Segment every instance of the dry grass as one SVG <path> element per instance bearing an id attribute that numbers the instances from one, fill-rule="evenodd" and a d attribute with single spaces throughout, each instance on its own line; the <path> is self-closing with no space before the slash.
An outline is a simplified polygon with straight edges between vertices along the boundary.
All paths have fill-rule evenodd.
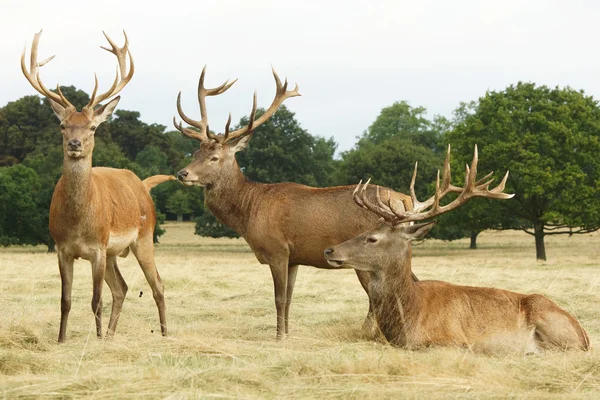
<path id="1" fill-rule="evenodd" d="M 60 283 L 55 255 L 46 254 L 43 248 L 12 248 L 0 250 L 0 394 L 7 398 L 74 398 L 88 396 L 96 398 L 335 398 L 598 398 L 600 394 L 600 357 L 595 349 L 589 354 L 552 352 L 537 356 L 475 354 L 464 349 L 442 348 L 407 351 L 365 338 L 359 330 L 367 309 L 367 300 L 352 270 L 330 271 L 302 267 L 298 276 L 292 311 L 292 334 L 284 342 L 275 342 L 275 312 L 269 268 L 259 264 L 242 240 L 206 239 L 195 236 L 190 224 L 170 224 L 155 257 L 165 284 L 170 337 L 160 337 L 157 310 L 144 277 L 132 256 L 120 262 L 121 270 L 130 288 L 115 339 L 100 342 L 95 338 L 91 308 L 91 280 L 89 262 L 77 261 L 67 344 L 57 345 Z M 532 238 L 517 232 L 492 232 L 481 235 L 479 250 L 469 251 L 465 241 L 449 243 L 428 241 L 415 249 L 414 270 L 421 279 L 435 278 L 463 284 L 495 286 L 527 293 L 538 292 L 549 296 L 579 318 L 597 348 L 600 331 L 600 267 L 600 234 L 548 240 L 549 263 L 536 263 Z M 111 299 L 105 286 L 104 323 L 108 321 Z"/>

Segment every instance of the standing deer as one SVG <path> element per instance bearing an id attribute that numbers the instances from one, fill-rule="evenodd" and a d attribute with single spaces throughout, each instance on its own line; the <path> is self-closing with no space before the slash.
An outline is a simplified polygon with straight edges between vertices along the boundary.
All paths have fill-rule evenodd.
<path id="1" fill-rule="evenodd" d="M 112 48 L 101 47 L 117 56 L 118 66 L 115 81 L 107 92 L 97 95 L 98 84 L 97 80 L 89 103 L 79 111 L 68 101 L 57 85 L 57 93 L 48 90 L 41 81 L 38 69 L 51 60 L 54 56 L 38 63 L 37 54 L 41 31 L 34 35 L 31 51 L 30 67 L 27 71 L 24 49 L 21 59 L 22 71 L 34 89 L 47 98 L 59 120 L 63 139 L 63 173 L 54 190 L 50 208 L 49 228 L 56 245 L 62 285 L 61 304 L 61 319 L 58 341 L 64 343 L 68 317 L 70 311 L 74 260 L 80 258 L 91 261 L 93 282 L 92 310 L 95 316 L 97 338 L 102 338 L 102 296 L 103 280 L 107 283 L 112 293 L 113 300 L 107 335 L 114 334 L 125 296 L 128 288 L 117 266 L 116 257 L 127 254 L 130 248 L 138 261 L 152 290 L 158 308 L 162 334 L 167 335 L 163 284 L 154 263 L 153 232 L 156 220 L 155 209 L 149 190 L 156 184 L 175 177 L 163 176 L 150 177 L 143 183 L 132 171 L 99 167 L 92 168 L 92 155 L 94 147 L 94 134 L 97 126 L 109 118 L 121 97 L 116 97 L 104 105 L 97 105 L 121 92 L 134 75 L 134 65 L 128 47 L 128 41 L 125 33 L 125 45 L 120 48 L 105 34 Z M 130 67 L 127 71 L 127 57 L 128 53 Z"/>
<path id="2" fill-rule="evenodd" d="M 257 101 L 255 93 L 248 125 L 230 133 L 231 113 L 227 122 L 224 134 L 215 135 L 208 128 L 208 120 L 205 101 L 206 97 L 222 94 L 237 81 L 227 82 L 211 90 L 204 87 L 205 67 L 200 76 L 198 92 L 201 120 L 197 121 L 188 117 L 181 108 L 181 91 L 177 98 L 178 113 L 185 122 L 198 130 L 185 128 L 173 118 L 175 127 L 185 135 L 201 142 L 200 149 L 194 153 L 192 162 L 178 173 L 179 180 L 187 185 L 205 186 L 205 203 L 218 220 L 238 232 L 248 243 L 260 263 L 269 265 L 272 273 L 277 314 L 277 339 L 288 333 L 289 310 L 299 264 L 331 269 L 323 257 L 323 249 L 341 243 L 362 232 L 375 228 L 378 224 L 378 217 L 356 206 L 350 198 L 354 186 L 316 188 L 294 183 L 263 184 L 250 181 L 242 174 L 234 154 L 247 146 L 254 130 L 270 118 L 286 98 L 300 96 L 297 85 L 292 91 L 287 91 L 287 80 L 282 84 L 277 74 L 273 71 L 276 87 L 275 99 L 265 113 L 255 120 Z M 363 288 L 368 292 L 369 273 L 356 271 Z M 396 192 L 390 192 L 392 197 L 405 202 L 407 209 L 411 209 L 410 197 Z M 374 323 L 370 306 L 365 325 L 366 329 Z M 376 192 L 370 191 L 370 195 L 374 197 Z"/>
<path id="3" fill-rule="evenodd" d="M 416 165 L 411 185 L 411 195 L 415 209 L 407 211 L 388 195 L 386 200 L 381 199 L 378 188 L 375 203 L 364 196 L 368 184 L 356 186 L 354 201 L 388 223 L 380 228 L 362 234 L 341 244 L 325 250 L 325 257 L 331 266 L 338 268 L 352 268 L 372 274 L 369 291 L 374 304 L 374 312 L 380 329 L 390 343 L 407 348 L 435 345 L 450 346 L 464 346 L 484 350 L 494 350 L 508 347 L 531 353 L 547 348 L 588 350 L 590 345 L 588 336 L 575 318 L 546 297 L 538 294 L 526 295 L 494 288 L 461 286 L 439 281 L 425 281 L 413 282 L 411 278 L 411 242 L 423 238 L 434 225 L 436 221 L 409 225 L 405 223 L 425 220 L 457 208 L 473 197 L 508 199 L 514 196 L 503 192 L 509 172 L 495 189 L 488 189 L 492 180 L 483 179 L 475 183 L 478 157 L 477 146 L 471 167 L 467 166 L 464 185 L 456 199 L 444 206 L 440 206 L 440 199 L 457 188 L 450 184 L 449 148 L 445 163 L 442 185 L 438 174 L 435 195 L 421 204 L 413 194 L 417 170 Z"/>

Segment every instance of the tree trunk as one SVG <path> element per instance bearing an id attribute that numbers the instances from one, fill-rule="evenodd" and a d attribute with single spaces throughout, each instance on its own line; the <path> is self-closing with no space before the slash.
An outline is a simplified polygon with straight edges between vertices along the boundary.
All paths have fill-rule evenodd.
<path id="1" fill-rule="evenodd" d="M 477 231 L 471 231 L 470 238 L 470 249 L 476 249 L 477 247 L 477 243 L 476 243 L 479 232 Z"/>
<path id="2" fill-rule="evenodd" d="M 177 214 L 177 222 L 182 222 L 183 220 L 183 215 L 181 214 Z"/>
<path id="3" fill-rule="evenodd" d="M 540 221 L 536 221 L 534 224 L 534 230 L 536 249 L 536 256 L 537 260 L 541 260 L 546 261 L 546 256 L 544 240 L 545 233 L 544 232 L 544 224 Z"/>

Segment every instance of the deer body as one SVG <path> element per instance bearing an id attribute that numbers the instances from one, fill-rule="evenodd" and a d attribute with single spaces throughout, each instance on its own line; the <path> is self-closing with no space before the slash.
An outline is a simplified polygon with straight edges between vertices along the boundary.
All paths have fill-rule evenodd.
<path id="1" fill-rule="evenodd" d="M 459 207 L 474 197 L 509 199 L 514 195 L 503 193 L 508 173 L 496 188 L 490 189 L 489 175 L 476 182 L 478 155 L 476 146 L 472 167 L 467 166 L 464 187 L 458 188 L 450 183 L 449 147 L 444 168 L 443 181 L 441 185 L 439 172 L 434 196 L 424 202 L 418 202 L 414 193 L 416 166 L 411 185 L 412 210 L 401 207 L 392 196 L 382 199 L 377 188 L 376 202 L 365 195 L 368 183 L 361 188 L 359 183 L 354 193 L 355 203 L 383 219 L 387 224 L 359 235 L 341 244 L 325 250 L 324 256 L 332 267 L 351 268 L 371 274 L 369 289 L 375 315 L 380 329 L 391 344 L 409 348 L 434 345 L 449 346 L 463 346 L 482 350 L 517 349 L 528 353 L 547 348 L 588 350 L 590 338 L 574 317 L 544 296 L 535 294 L 527 295 L 494 288 L 461 286 L 439 281 L 423 281 L 415 282 L 411 279 L 412 241 L 423 239 L 436 221 L 411 225 L 405 223 L 428 219 Z M 440 199 L 449 192 L 459 192 L 458 197 L 446 205 L 440 206 Z"/>
<path id="2" fill-rule="evenodd" d="M 222 222 L 235 230 L 244 237 L 260 262 L 270 266 L 273 279 L 277 314 L 277 338 L 281 338 L 288 330 L 289 311 L 297 270 L 300 264 L 330 269 L 321 253 L 326 247 L 340 243 L 366 230 L 375 228 L 379 219 L 354 204 L 350 199 L 351 187 L 315 188 L 293 183 L 262 184 L 248 181 L 242 174 L 235 158 L 235 153 L 246 148 L 254 130 L 272 116 L 285 99 L 299 95 L 297 86 L 292 91 L 287 91 L 287 81 L 282 84 L 277 74 L 273 71 L 277 88 L 274 100 L 265 113 L 255 120 L 256 104 L 256 93 L 248 125 L 232 132 L 229 131 L 230 116 L 223 135 L 214 135 L 208 128 L 208 120 L 205 101 L 207 96 L 219 95 L 229 89 L 234 82 L 226 82 L 216 88 L 208 89 L 204 87 L 205 68 L 203 69 L 198 88 L 198 99 L 200 107 L 201 121 L 196 121 L 188 117 L 181 108 L 181 92 L 177 100 L 178 113 L 183 120 L 198 130 L 186 128 L 174 121 L 175 127 L 185 135 L 201 142 L 200 149 L 195 152 L 191 163 L 178 173 L 179 180 L 186 185 L 205 186 L 205 203 L 213 214 Z M 411 208 L 410 197 L 391 191 L 391 196 Z M 368 290 L 369 274 L 357 271 L 363 289 Z M 372 325 L 371 306 L 365 325 L 368 329 Z M 369 191 L 370 196 L 375 197 L 375 191 Z"/>
<path id="3" fill-rule="evenodd" d="M 154 262 L 153 234 L 156 218 L 154 207 L 149 191 L 154 185 L 175 178 L 163 175 L 151 177 L 143 182 L 130 171 L 102 167 L 92 168 L 92 155 L 95 143 L 95 133 L 97 126 L 109 118 L 120 100 L 118 95 L 103 106 L 98 103 L 114 96 L 123 89 L 133 76 L 134 68 L 128 46 L 127 36 L 124 46 L 120 48 L 105 35 L 112 48 L 107 50 L 117 56 L 119 68 L 114 82 L 108 91 L 97 95 L 98 80 L 88 104 L 79 111 L 65 98 L 57 85 L 57 93 L 48 90 L 41 82 L 38 68 L 50 61 L 53 57 L 39 63 L 36 58 L 41 32 L 34 36 L 29 71 L 26 67 L 24 50 L 21 60 L 22 71 L 27 79 L 38 92 L 47 97 L 54 112 L 59 119 L 63 142 L 63 173 L 55 188 L 51 202 L 49 228 L 56 245 L 61 279 L 61 319 L 58 341 L 63 342 L 66 337 L 66 328 L 71 305 L 74 260 L 78 258 L 89 260 L 92 267 L 93 292 L 91 305 L 95 317 L 97 337 L 102 338 L 102 292 L 104 280 L 109 285 L 113 300 L 107 335 L 114 334 L 125 296 L 128 288 L 117 266 L 117 255 L 127 256 L 130 248 L 136 257 L 152 290 L 158 310 L 162 334 L 167 334 L 163 285 Z M 127 71 L 127 55 L 130 67 Z"/>
<path id="4" fill-rule="evenodd" d="M 82 168 L 66 158 L 63 168 L 63 174 L 55 188 L 50 210 L 50 232 L 57 245 L 57 248 L 75 258 L 93 259 L 95 252 L 102 250 L 109 256 L 119 255 L 140 237 L 152 234 L 156 222 L 155 209 L 150 195 L 140 179 L 130 171 L 103 167 Z"/>
<path id="5" fill-rule="evenodd" d="M 403 257 L 394 258 L 390 253 L 380 261 L 389 265 L 378 267 L 373 274 L 369 287 L 373 303 L 375 317 L 383 334 L 391 344 L 409 349 L 429 346 L 461 346 L 483 351 L 494 351 L 508 349 L 531 353 L 535 353 L 547 348 L 588 350 L 589 338 L 575 318 L 546 297 L 538 294 L 527 295 L 495 288 L 463 286 L 440 281 L 412 281 L 410 261 Z"/>
<path id="6" fill-rule="evenodd" d="M 205 202 L 209 209 L 220 221 L 233 229 L 244 237 L 260 262 L 267 265 L 274 259 L 285 258 L 288 265 L 300 264 L 330 269 L 329 265 L 323 257 L 323 250 L 331 245 L 340 243 L 354 236 L 358 233 L 376 227 L 378 222 L 371 214 L 355 205 L 351 198 L 353 187 L 348 186 L 325 188 L 315 188 L 294 183 L 283 183 L 267 184 L 252 182 L 244 177 L 239 169 L 235 169 L 239 174 L 237 178 L 224 179 L 205 189 Z"/>

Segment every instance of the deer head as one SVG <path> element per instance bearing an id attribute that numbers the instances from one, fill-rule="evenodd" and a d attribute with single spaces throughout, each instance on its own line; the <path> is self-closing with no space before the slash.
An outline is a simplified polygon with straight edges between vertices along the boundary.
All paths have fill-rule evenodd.
<path id="1" fill-rule="evenodd" d="M 324 255 L 330 266 L 338 268 L 354 268 L 360 270 L 375 272 L 391 265 L 386 260 L 403 263 L 410 260 L 411 255 L 409 247 L 410 242 L 424 238 L 434 225 L 436 221 L 408 225 L 407 223 L 426 220 L 442 214 L 461 206 L 474 197 L 501 199 L 510 199 L 515 195 L 503 193 L 508 176 L 508 170 L 498 186 L 492 189 L 488 188 L 492 182 L 491 173 L 476 181 L 478 157 L 477 145 L 475 149 L 471 167 L 466 166 L 465 182 L 462 188 L 452 185 L 449 158 L 451 154 L 449 145 L 445 160 L 442 183 L 438 169 L 435 194 L 423 203 L 416 198 L 414 187 L 417 171 L 416 163 L 410 187 L 410 191 L 414 207 L 414 210 L 405 210 L 402 202 L 393 201 L 388 191 L 386 196 L 381 197 L 379 187 L 377 189 L 376 203 L 369 200 L 366 195 L 367 181 L 363 186 L 361 181 L 353 192 L 355 202 L 360 206 L 378 215 L 383 222 L 382 226 L 374 230 L 366 232 L 334 247 L 325 250 Z M 440 206 L 440 199 L 451 192 L 458 193 L 456 198 L 445 206 Z"/>
<path id="2" fill-rule="evenodd" d="M 204 88 L 204 84 L 206 65 L 201 72 L 198 88 L 198 100 L 200 108 L 201 121 L 197 121 L 190 118 L 183 112 L 181 105 L 181 91 L 177 98 L 177 109 L 180 116 L 185 122 L 196 129 L 186 128 L 174 118 L 173 123 L 178 130 L 188 137 L 198 140 L 201 144 L 200 149 L 194 153 L 192 162 L 178 173 L 179 180 L 186 185 L 192 185 L 209 186 L 232 169 L 237 169 L 237 164 L 235 160 L 235 153 L 245 148 L 249 141 L 255 128 L 259 127 L 273 115 L 286 98 L 299 96 L 298 85 L 291 91 L 287 90 L 287 80 L 282 84 L 276 72 L 272 70 L 276 84 L 276 93 L 273 102 L 263 115 L 256 119 L 257 97 L 255 91 L 248 125 L 234 131 L 229 130 L 231 122 L 231 112 L 223 134 L 212 134 L 208 127 L 208 120 L 205 101 L 207 96 L 214 96 L 224 93 L 238 80 L 228 81 L 215 88 L 211 89 Z"/>
<path id="3" fill-rule="evenodd" d="M 119 61 L 115 79 L 111 87 L 107 92 L 97 95 L 98 81 L 96 75 L 94 89 L 88 104 L 79 111 L 73 106 L 63 94 L 58 85 L 56 93 L 49 90 L 45 87 L 40 78 L 39 68 L 51 61 L 54 55 L 41 62 L 37 61 L 38 46 L 42 31 L 39 32 L 35 34 L 31 49 L 29 71 L 27 68 L 25 58 L 26 49 L 23 50 L 21 61 L 22 72 L 33 87 L 37 91 L 48 99 L 55 114 L 60 121 L 60 126 L 63 137 L 63 144 L 64 154 L 73 160 L 89 158 L 93 152 L 94 144 L 94 134 L 97 127 L 110 117 L 120 99 L 119 95 L 107 103 L 98 107 L 99 103 L 112 97 L 119 93 L 132 78 L 134 71 L 134 65 L 128 47 L 128 39 L 124 31 L 125 45 L 120 48 L 103 32 L 112 48 L 100 47 L 115 55 Z M 127 55 L 129 55 L 130 65 L 129 71 L 127 71 Z"/>

